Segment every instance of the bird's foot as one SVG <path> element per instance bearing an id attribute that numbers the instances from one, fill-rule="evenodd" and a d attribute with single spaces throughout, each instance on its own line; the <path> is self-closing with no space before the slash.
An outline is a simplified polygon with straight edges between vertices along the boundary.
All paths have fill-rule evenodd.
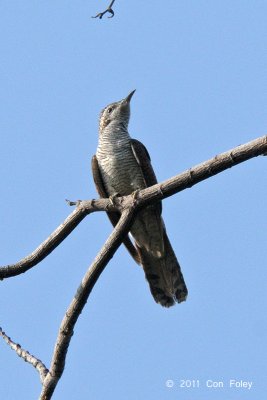
<path id="1" fill-rule="evenodd" d="M 112 205 L 115 206 L 116 200 L 119 196 L 120 198 L 120 194 L 118 193 L 114 193 L 113 195 L 109 196 L 109 199 Z"/>
<path id="2" fill-rule="evenodd" d="M 134 193 L 133 191 L 131 195 L 133 199 L 133 204 L 135 205 L 137 204 L 140 190 L 138 189 L 134 191 Z"/>
<path id="3" fill-rule="evenodd" d="M 160 185 L 158 191 L 159 193 L 163 198 L 164 194 L 162 190 L 162 186 Z"/>
<path id="4" fill-rule="evenodd" d="M 133 191 L 131 195 L 135 201 L 136 200 L 138 199 L 138 195 L 140 191 L 138 188 L 136 191 L 135 189 L 134 193 Z"/>

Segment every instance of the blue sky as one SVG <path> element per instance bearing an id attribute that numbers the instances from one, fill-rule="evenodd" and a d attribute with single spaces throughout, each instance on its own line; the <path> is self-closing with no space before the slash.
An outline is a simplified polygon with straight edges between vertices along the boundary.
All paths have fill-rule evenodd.
<path id="1" fill-rule="evenodd" d="M 22 1 L 12 0 L 0 4 L 0 64 L 1 200 L 0 221 L 1 265 L 15 262 L 37 247 L 71 212 L 63 199 L 88 199 L 97 197 L 90 171 L 91 157 L 96 151 L 99 112 L 108 103 L 119 100 L 135 89 L 129 130 L 132 136 L 142 141 L 148 148 L 159 180 L 163 180 L 219 153 L 266 134 L 267 66 L 266 1 L 177 1 L 155 2 L 115 1 L 115 19 L 94 20 L 90 17 L 106 7 L 109 1 Z M 98 282 L 77 324 L 68 355 L 65 371 L 53 399 L 108 399 L 215 400 L 253 400 L 263 398 L 266 392 L 266 261 L 267 257 L 266 234 L 266 165 L 267 159 L 258 157 L 201 183 L 194 187 L 164 201 L 163 210 L 169 236 L 181 264 L 189 291 L 188 301 L 167 310 L 154 303 L 142 272 L 122 247 L 115 255 Z M 85 272 L 112 228 L 104 214 L 97 213 L 89 217 L 44 261 L 26 274 L 1 282 L 0 324 L 12 338 L 49 365 L 59 324 Z M 40 391 L 39 377 L 32 367 L 21 361 L 4 343 L 0 343 L 1 376 L 0 399 L 37 399 Z M 253 382 L 251 389 L 229 387 L 229 379 Z M 200 380 L 200 388 L 180 388 L 182 379 Z M 206 380 L 223 381 L 224 388 L 206 388 Z M 174 387 L 166 388 L 166 379 L 173 379 Z"/>

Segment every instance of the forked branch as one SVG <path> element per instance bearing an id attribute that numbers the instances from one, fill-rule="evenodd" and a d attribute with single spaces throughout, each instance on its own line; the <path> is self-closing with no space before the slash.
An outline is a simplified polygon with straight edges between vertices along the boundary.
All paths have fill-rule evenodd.
<path id="1" fill-rule="evenodd" d="M 261 137 L 216 156 L 209 160 L 195 166 L 163 182 L 140 191 L 135 199 L 138 208 L 141 208 L 150 203 L 156 202 L 188 188 L 223 171 L 249 159 L 263 154 L 267 152 L 267 135 Z M 77 202 L 77 207 L 67 218 L 44 242 L 40 244 L 36 250 L 15 264 L 0 267 L 0 280 L 21 274 L 25 272 L 40 262 L 56 248 L 75 228 L 88 214 L 98 211 L 121 212 L 132 203 L 133 197 L 130 195 L 121 198 L 117 198 L 116 204 L 112 204 L 109 199 L 102 199 Z"/>
<path id="2" fill-rule="evenodd" d="M 107 9 L 103 12 L 98 13 L 96 16 L 92 16 L 92 18 L 97 18 L 102 19 L 103 17 L 106 13 L 110 13 L 111 15 L 111 16 L 107 18 L 111 18 L 114 17 L 115 14 L 112 8 L 113 4 L 114 4 L 115 0 L 112 0 L 110 4 Z"/>
<path id="3" fill-rule="evenodd" d="M 125 236 L 128 232 L 132 223 L 135 210 L 134 206 L 123 211 L 120 219 L 118 223 L 86 273 L 62 321 L 59 331 L 49 372 L 44 379 L 40 400 L 46 400 L 50 399 L 59 380 L 64 370 L 66 356 L 68 348 L 73 332 L 75 324 L 86 303 L 91 292 L 100 275 L 122 242 Z"/>
<path id="4" fill-rule="evenodd" d="M 47 400 L 51 399 L 56 386 L 64 370 L 66 357 L 70 341 L 73 334 L 74 328 L 78 318 L 83 309 L 94 286 L 104 269 L 122 242 L 125 236 L 128 232 L 131 226 L 136 208 L 134 198 L 131 205 L 122 212 L 119 222 L 114 229 L 104 245 L 87 271 L 69 307 L 66 312 L 61 324 L 58 335 L 49 371 L 42 362 L 27 351 L 22 349 L 20 345 L 13 342 L 0 327 L 0 335 L 13 350 L 15 350 L 18 356 L 23 358 L 27 362 L 33 365 L 39 372 L 42 385 L 42 391 L 39 400 Z"/>
<path id="5" fill-rule="evenodd" d="M 194 185 L 229 168 L 256 156 L 267 153 L 267 135 L 259 138 L 221 154 L 182 173 L 161 183 L 157 184 L 132 195 L 117 198 L 114 205 L 109 199 L 103 199 L 73 202 L 77 207 L 73 213 L 32 253 L 16 264 L 0 268 L 0 279 L 11 277 L 26 271 L 41 261 L 63 241 L 88 214 L 97 211 L 121 212 L 121 217 L 118 223 L 85 275 L 64 317 L 60 327 L 49 372 L 42 362 L 15 343 L 0 329 L 0 334 L 11 348 L 15 350 L 18 355 L 31 364 L 39 371 L 42 383 L 42 390 L 39 400 L 50 400 L 63 372 L 68 348 L 74 329 L 75 324 L 86 303 L 91 292 L 100 275 L 122 242 L 125 236 L 129 231 L 136 212 L 141 208 L 170 196 Z"/>

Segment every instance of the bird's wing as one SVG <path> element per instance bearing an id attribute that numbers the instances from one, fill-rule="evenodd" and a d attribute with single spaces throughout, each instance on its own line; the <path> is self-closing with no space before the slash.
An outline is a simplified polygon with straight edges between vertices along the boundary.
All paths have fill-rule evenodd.
<path id="1" fill-rule="evenodd" d="M 145 182 L 147 187 L 157 184 L 157 179 L 155 173 L 151 164 L 151 161 L 150 156 L 145 146 L 139 141 L 135 139 L 131 139 L 131 145 L 133 153 L 137 162 L 141 168 L 143 176 Z M 160 201 L 157 208 L 161 216 L 162 208 L 162 204 Z"/>
<path id="2" fill-rule="evenodd" d="M 178 260 L 170 243 L 161 214 L 162 210 L 162 204 L 160 202 L 152 206 L 154 211 L 154 216 L 159 221 L 158 225 L 162 230 L 162 238 L 164 245 L 165 252 L 163 258 L 155 258 L 153 254 L 145 249 L 141 248 L 137 245 L 137 249 L 140 255 L 142 265 L 147 279 L 149 283 L 152 294 L 156 302 L 166 307 L 172 306 L 176 301 L 181 302 L 185 300 L 187 296 L 187 290 Z M 157 183 L 157 180 L 153 169 L 148 151 L 142 143 L 133 139 L 131 144 L 134 155 L 142 171 L 144 180 L 147 186 L 151 186 Z"/>
<path id="3" fill-rule="evenodd" d="M 94 155 L 91 162 L 92 170 L 93 177 L 97 192 L 101 198 L 107 198 L 109 197 L 105 189 L 100 169 L 99 168 L 97 159 L 95 155 Z M 136 248 L 130 239 L 131 238 L 127 235 L 123 242 L 129 252 L 134 259 L 139 265 L 140 263 L 140 258 L 139 254 L 136 249 Z M 116 226 L 120 218 L 120 214 L 118 213 L 110 213 L 106 212 L 111 222 L 114 227 Z"/>
<path id="4" fill-rule="evenodd" d="M 95 155 L 92 157 L 91 164 L 93 177 L 97 192 L 101 198 L 107 198 L 109 197 L 105 189 L 103 181 L 96 156 Z"/>

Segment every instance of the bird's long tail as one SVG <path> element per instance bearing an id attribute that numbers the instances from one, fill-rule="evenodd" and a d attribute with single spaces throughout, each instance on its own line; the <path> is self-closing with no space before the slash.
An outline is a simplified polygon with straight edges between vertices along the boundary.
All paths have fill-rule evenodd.
<path id="1" fill-rule="evenodd" d="M 164 227 L 163 237 L 164 239 L 164 256 L 160 258 L 156 257 L 144 248 L 141 248 L 136 244 L 146 278 L 149 284 L 151 292 L 156 302 L 165 307 L 169 307 L 173 305 L 177 302 L 179 303 L 185 301 L 188 293 L 181 269 L 172 247 L 170 243 Z"/>

